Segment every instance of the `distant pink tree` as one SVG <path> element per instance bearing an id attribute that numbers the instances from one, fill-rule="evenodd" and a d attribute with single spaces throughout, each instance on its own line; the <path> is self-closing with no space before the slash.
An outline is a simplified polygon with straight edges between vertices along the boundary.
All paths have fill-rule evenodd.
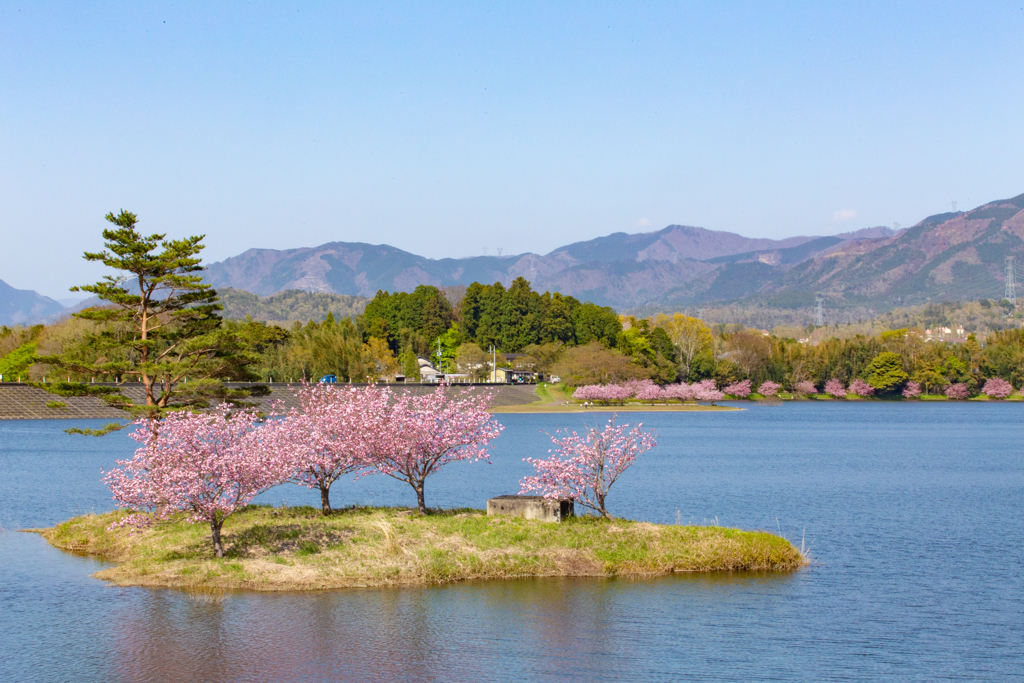
<path id="1" fill-rule="evenodd" d="M 589 428 L 583 436 L 572 430 L 560 438 L 556 435 L 551 438 L 555 445 L 550 459 L 523 458 L 533 466 L 537 475 L 521 479 L 521 494 L 538 493 L 550 499 L 572 498 L 579 505 L 598 511 L 606 520 L 614 519 L 606 509 L 606 498 L 611 487 L 639 455 L 657 445 L 652 431 L 647 434 L 641 430 L 643 424 L 638 424 L 627 431 L 627 426 L 615 426 L 613 417 L 603 429 Z"/>
<path id="2" fill-rule="evenodd" d="M 836 398 L 845 398 L 847 391 L 846 386 L 839 380 L 834 378 L 829 380 L 825 383 L 824 392 L 827 394 Z"/>
<path id="3" fill-rule="evenodd" d="M 694 399 L 695 395 L 695 391 L 693 387 L 685 382 L 667 385 L 664 388 L 666 400 L 670 400 L 675 399 L 681 402 Z"/>
<path id="4" fill-rule="evenodd" d="M 635 398 L 641 401 L 653 402 L 660 401 L 665 401 L 667 398 L 665 391 L 663 389 L 652 382 L 650 385 L 642 387 L 635 393 Z"/>
<path id="5" fill-rule="evenodd" d="M 905 386 L 902 392 L 902 396 L 909 399 L 914 398 L 918 398 L 922 393 L 921 385 L 917 382 L 909 381 Z"/>
<path id="6" fill-rule="evenodd" d="M 861 379 L 855 379 L 850 385 L 848 389 L 849 392 L 862 397 L 867 397 L 873 395 L 875 392 L 874 388 L 870 386 L 867 382 Z"/>
<path id="7" fill-rule="evenodd" d="M 651 379 L 629 379 L 621 385 L 623 388 L 630 391 L 630 397 L 634 397 L 639 398 L 638 394 L 642 391 L 657 386 Z"/>
<path id="8" fill-rule="evenodd" d="M 267 428 L 273 435 L 268 440 L 278 451 L 280 457 L 292 459 L 294 471 L 289 480 L 302 485 L 319 490 L 323 515 L 331 513 L 330 492 L 332 484 L 343 476 L 373 466 L 369 455 L 363 415 L 379 413 L 391 399 L 391 391 L 372 385 L 360 388 L 305 383 L 295 394 L 301 407 L 291 410 L 282 420 L 271 423 Z"/>
<path id="9" fill-rule="evenodd" d="M 758 389 L 758 393 L 759 393 L 765 396 L 776 396 L 782 385 L 769 380 L 762 383 Z"/>
<path id="10" fill-rule="evenodd" d="M 945 396 L 951 400 L 966 400 L 969 396 L 968 389 L 964 383 L 956 383 L 949 386 L 945 390 Z"/>
<path id="11" fill-rule="evenodd" d="M 582 401 L 603 400 L 604 393 L 602 385 L 586 385 L 578 387 L 574 392 L 573 397 L 574 399 Z"/>
<path id="12" fill-rule="evenodd" d="M 1000 399 L 1004 399 L 1008 397 L 1012 394 L 1013 388 L 1010 382 L 998 377 L 994 377 L 987 380 L 981 392 L 991 398 Z"/>
<path id="13" fill-rule="evenodd" d="M 744 380 L 739 382 L 735 382 L 724 387 L 722 391 L 727 395 L 739 398 L 746 398 L 752 393 L 751 380 Z"/>
<path id="14" fill-rule="evenodd" d="M 603 399 L 601 399 L 604 404 L 613 404 L 622 405 L 627 400 L 632 397 L 634 393 L 632 389 L 624 386 L 613 384 L 603 386 Z"/>
<path id="15" fill-rule="evenodd" d="M 406 394 L 386 406 L 374 404 L 373 411 L 365 413 L 359 428 L 366 430 L 369 453 L 378 472 L 409 484 L 416 491 L 418 511 L 427 513 L 424 490 L 426 479 L 449 463 L 466 460 L 487 460 L 489 442 L 498 436 L 503 428 L 487 411 L 494 395 L 490 393 L 473 394 L 470 390 L 454 392 L 449 384 L 443 383 L 430 393 L 414 396 Z"/>
<path id="16" fill-rule="evenodd" d="M 817 394 L 817 387 L 810 381 L 805 380 L 798 383 L 793 387 L 794 393 L 805 394 Z"/>
<path id="17" fill-rule="evenodd" d="M 703 400 L 713 402 L 724 399 L 724 393 L 716 388 L 715 380 L 707 379 L 693 385 L 694 393 L 694 398 L 698 400 Z"/>
<path id="18" fill-rule="evenodd" d="M 284 481 L 290 475 L 291 461 L 280 458 L 275 448 L 265 448 L 264 439 L 271 431 L 257 426 L 261 420 L 254 409 L 231 413 L 229 406 L 222 404 L 208 413 L 173 412 L 167 415 L 156 430 L 146 418 L 136 422 L 137 428 L 131 437 L 143 444 L 130 460 L 117 460 L 118 467 L 107 472 L 103 478 L 119 507 L 137 510 L 153 510 L 152 517 L 133 513 L 118 524 L 141 526 L 185 512 L 190 522 L 209 524 L 214 555 L 222 558 L 224 553 L 221 532 L 225 520 L 259 494 Z"/>

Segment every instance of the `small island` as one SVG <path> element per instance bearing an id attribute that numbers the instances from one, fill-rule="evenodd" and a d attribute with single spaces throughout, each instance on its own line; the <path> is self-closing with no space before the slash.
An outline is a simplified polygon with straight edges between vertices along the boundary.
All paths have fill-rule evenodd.
<path id="1" fill-rule="evenodd" d="M 599 577 L 664 575 L 676 572 L 743 571 L 792 571 L 807 565 L 807 559 L 789 541 L 771 533 L 712 526 L 663 525 L 578 515 L 558 524 L 505 516 L 487 516 L 483 510 L 457 509 L 421 515 L 413 508 L 349 508 L 324 516 L 318 508 L 250 505 L 234 514 L 224 528 L 225 557 L 210 557 L 208 528 L 183 520 L 165 522 L 145 530 L 109 527 L 127 515 L 124 511 L 79 516 L 49 529 L 34 529 L 55 547 L 117 563 L 96 573 L 95 577 L 122 586 L 172 587 L 188 590 L 223 590 L 286 591 L 370 587 L 419 586 L 466 580 L 538 577 Z"/>

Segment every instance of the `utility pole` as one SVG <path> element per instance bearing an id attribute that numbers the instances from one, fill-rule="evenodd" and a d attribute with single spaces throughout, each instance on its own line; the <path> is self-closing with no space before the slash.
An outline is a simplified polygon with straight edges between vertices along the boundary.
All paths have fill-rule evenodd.
<path id="1" fill-rule="evenodd" d="M 1005 283 L 1005 293 L 1004 298 L 1006 299 L 1016 307 L 1014 272 L 1014 256 L 1006 256 Z"/>
<path id="2" fill-rule="evenodd" d="M 490 350 L 492 353 L 492 368 L 491 379 L 492 383 L 497 383 L 496 364 L 496 347 L 492 344 Z"/>

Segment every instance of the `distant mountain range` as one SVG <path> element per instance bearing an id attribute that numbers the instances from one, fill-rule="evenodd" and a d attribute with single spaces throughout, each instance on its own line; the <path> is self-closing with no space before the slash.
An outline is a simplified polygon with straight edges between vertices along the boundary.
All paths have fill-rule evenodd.
<path id="1" fill-rule="evenodd" d="M 675 224 L 655 232 L 633 234 L 619 233 L 563 246 L 547 254 L 430 259 L 386 245 L 334 241 L 317 247 L 283 250 L 253 249 L 208 266 L 206 279 L 219 289 L 231 288 L 267 297 L 291 289 L 371 298 L 379 290 L 408 291 L 420 284 L 443 286 L 501 282 L 505 284 L 522 275 L 539 291 L 557 291 L 624 311 L 677 310 L 684 307 L 736 303 L 779 309 L 812 307 L 816 295 L 822 295 L 830 308 L 865 307 L 880 310 L 930 301 L 1003 297 L 1006 256 L 1014 256 L 1024 265 L 1024 194 L 1013 198 L 991 202 L 970 211 L 937 214 L 899 232 L 882 226 L 833 236 L 803 236 L 777 240 L 747 238 L 737 234 Z M 47 319 L 64 310 L 57 301 L 0 283 L 0 325 Z"/>
<path id="2" fill-rule="evenodd" d="M 656 232 L 636 234 L 619 233 L 561 247 L 546 255 L 485 256 L 456 259 L 429 259 L 386 245 L 334 241 L 317 247 L 286 250 L 256 249 L 208 266 L 207 279 L 218 288 L 229 287 L 265 296 L 292 289 L 372 297 L 378 290 L 407 291 L 422 283 L 440 286 L 501 282 L 505 284 L 522 275 L 539 290 L 558 291 L 621 309 L 654 302 L 700 277 L 721 270 L 724 264 L 758 259 L 787 265 L 811 258 L 857 239 L 890 237 L 896 233 L 886 228 L 873 228 L 834 237 L 793 237 L 782 240 L 756 239 L 701 228 L 675 225 Z"/>
<path id="3" fill-rule="evenodd" d="M 21 290 L 13 288 L 4 281 L 0 280 L 0 325 L 14 325 L 31 323 L 59 313 L 64 310 L 64 306 L 52 299 L 39 294 L 31 290 Z"/>

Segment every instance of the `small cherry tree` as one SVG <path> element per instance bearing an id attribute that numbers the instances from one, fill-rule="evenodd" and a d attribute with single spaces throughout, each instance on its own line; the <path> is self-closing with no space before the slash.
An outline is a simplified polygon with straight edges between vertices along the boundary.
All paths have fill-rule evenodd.
<path id="1" fill-rule="evenodd" d="M 692 385 L 695 399 L 713 402 L 724 399 L 724 393 L 716 388 L 715 380 L 708 379 Z"/>
<path id="2" fill-rule="evenodd" d="M 658 401 L 664 401 L 667 399 L 667 395 L 663 389 L 652 382 L 650 385 L 646 385 L 640 388 L 635 394 L 635 398 L 641 401 L 647 401 L 652 403 Z"/>
<path id="3" fill-rule="evenodd" d="M 776 396 L 781 386 L 781 385 L 775 382 L 769 380 L 762 383 L 758 389 L 758 393 L 759 393 L 765 396 Z"/>
<path id="4" fill-rule="evenodd" d="M 695 391 L 693 387 L 685 382 L 667 385 L 664 389 L 664 393 L 666 400 L 676 399 L 682 402 L 689 400 L 693 400 L 695 396 Z"/>
<path id="5" fill-rule="evenodd" d="M 991 398 L 1000 399 L 1004 399 L 1008 397 L 1012 394 L 1013 388 L 1009 381 L 996 377 L 987 380 L 984 385 L 981 392 Z"/>
<path id="6" fill-rule="evenodd" d="M 825 393 L 835 398 L 845 398 L 847 391 L 846 387 L 842 381 L 834 378 L 829 380 L 825 383 L 824 390 Z"/>
<path id="7" fill-rule="evenodd" d="M 553 455 L 548 459 L 523 459 L 533 466 L 538 474 L 521 479 L 521 494 L 533 492 L 550 499 L 570 498 L 579 505 L 595 510 L 608 520 L 614 519 L 606 508 L 606 498 L 611 487 L 640 454 L 657 445 L 652 431 L 648 433 L 641 431 L 642 423 L 628 430 L 626 425 L 616 427 L 614 416 L 603 429 L 589 428 L 583 436 L 574 431 L 566 432 L 563 437 L 551 436 L 556 448 L 550 451 Z"/>
<path id="8" fill-rule="evenodd" d="M 447 383 L 442 383 L 436 390 L 424 395 L 400 397 L 387 406 L 375 405 L 372 411 L 367 411 L 361 428 L 366 430 L 369 454 L 378 472 L 409 484 L 416 491 L 418 512 L 426 514 L 425 491 L 425 479 L 449 463 L 464 460 L 487 460 L 489 442 L 498 436 L 503 428 L 487 411 L 493 397 L 491 393 L 474 394 L 467 390 L 455 393 Z"/>
<path id="9" fill-rule="evenodd" d="M 728 395 L 739 398 L 747 398 L 752 392 L 752 385 L 750 380 L 744 380 L 739 382 L 735 382 L 723 388 L 723 392 Z"/>
<path id="10" fill-rule="evenodd" d="M 921 385 L 917 382 L 912 381 L 908 381 L 902 392 L 902 396 L 909 399 L 918 398 L 922 393 Z"/>
<path id="11" fill-rule="evenodd" d="M 153 510 L 153 515 L 131 514 L 118 525 L 146 526 L 156 520 L 164 520 L 183 512 L 191 523 L 209 523 L 214 555 L 222 558 L 224 553 L 221 532 L 225 520 L 259 494 L 282 482 L 290 475 L 291 462 L 279 457 L 276 449 L 266 447 L 264 440 L 271 432 L 258 426 L 260 418 L 254 409 L 232 412 L 228 405 L 222 404 L 209 413 L 199 414 L 180 412 L 167 414 L 156 431 L 148 419 L 138 420 L 132 437 L 143 444 L 130 460 L 117 460 L 118 467 L 106 473 L 103 479 L 120 507 L 136 510 Z"/>
<path id="12" fill-rule="evenodd" d="M 813 382 L 806 380 L 799 382 L 793 387 L 794 393 L 805 394 L 817 394 L 817 389 Z"/>
<path id="13" fill-rule="evenodd" d="M 966 400 L 969 396 L 969 392 L 965 383 L 956 383 L 947 387 L 944 392 L 948 399 L 953 400 Z"/>
<path id="14" fill-rule="evenodd" d="M 343 476 L 373 466 L 368 452 L 364 416 L 380 413 L 389 400 L 389 393 L 372 384 L 361 389 L 336 387 L 326 384 L 305 384 L 295 393 L 301 408 L 294 409 L 283 419 L 267 426 L 273 437 L 269 440 L 277 450 L 280 457 L 292 460 L 294 469 L 289 481 L 319 490 L 323 515 L 331 513 L 330 490 L 333 483 Z"/>
<path id="15" fill-rule="evenodd" d="M 862 379 L 856 379 L 849 386 L 849 392 L 862 397 L 867 397 L 872 395 L 876 392 L 872 386 Z"/>

